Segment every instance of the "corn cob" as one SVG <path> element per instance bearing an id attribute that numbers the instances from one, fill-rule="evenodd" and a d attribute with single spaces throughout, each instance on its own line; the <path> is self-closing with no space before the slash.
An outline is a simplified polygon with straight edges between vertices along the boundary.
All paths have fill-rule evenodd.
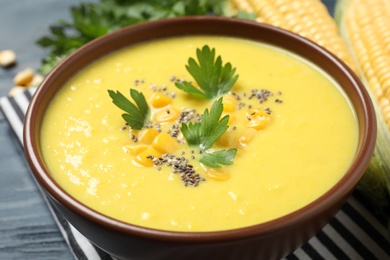
<path id="1" fill-rule="evenodd" d="M 357 72 L 354 61 L 348 50 L 344 41 L 341 37 L 335 22 L 324 4 L 319 0 L 234 0 L 230 0 L 231 5 L 237 10 L 241 10 L 250 13 L 256 13 L 256 21 L 272 25 L 296 33 L 313 41 L 331 52 L 346 63 L 354 72 Z"/>
<path id="2" fill-rule="evenodd" d="M 343 22 L 345 26 L 345 37 L 349 42 L 358 62 L 361 75 L 367 82 L 366 83 L 371 90 L 375 98 L 378 103 L 387 127 L 390 129 L 390 0 L 353 0 L 348 3 L 343 18 Z"/>
<path id="3" fill-rule="evenodd" d="M 369 92 L 374 102 L 378 121 L 378 127 L 376 148 L 373 157 L 369 166 L 356 188 L 361 191 L 372 204 L 378 215 L 388 220 L 388 230 L 390 235 L 390 218 L 387 211 L 390 206 L 390 122 L 390 19 L 390 0 L 338 0 L 336 4 L 336 10 L 335 17 L 341 34 L 355 58 L 359 75 Z"/>

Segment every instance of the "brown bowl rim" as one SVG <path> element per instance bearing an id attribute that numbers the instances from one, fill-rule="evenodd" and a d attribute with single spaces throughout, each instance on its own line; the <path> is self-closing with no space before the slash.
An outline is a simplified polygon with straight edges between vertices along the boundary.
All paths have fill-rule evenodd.
<path id="1" fill-rule="evenodd" d="M 182 243 L 214 242 L 239 239 L 252 237 L 260 234 L 265 235 L 283 230 L 310 219 L 329 208 L 339 203 L 340 198 L 347 198 L 362 176 L 371 158 L 375 146 L 376 134 L 376 119 L 374 109 L 369 95 L 362 83 L 350 68 L 334 55 L 311 41 L 288 31 L 268 25 L 255 22 L 230 18 L 209 16 L 173 18 L 144 23 L 124 28 L 96 39 L 80 48 L 59 64 L 45 79 L 34 95 L 26 113 L 23 136 L 26 156 L 35 178 L 47 193 L 51 197 L 75 213 L 94 223 L 109 229 L 125 234 L 156 240 L 172 241 Z M 270 33 L 294 42 L 299 46 L 303 46 L 312 56 L 303 58 L 310 60 L 315 58 L 316 54 L 329 61 L 330 67 L 335 68 L 352 82 L 363 105 L 363 114 L 366 124 L 362 130 L 365 134 L 362 138 L 362 145 L 358 150 L 354 161 L 346 173 L 339 182 L 323 195 L 306 206 L 291 213 L 273 220 L 251 226 L 229 230 L 204 232 L 182 232 L 161 230 L 143 227 L 123 222 L 104 215 L 86 206 L 70 195 L 53 180 L 44 165 L 39 147 L 39 132 L 35 123 L 37 116 L 37 109 L 45 94 L 50 91 L 48 87 L 53 81 L 58 73 L 63 73 L 71 66 L 75 65 L 77 60 L 84 56 L 93 48 L 112 48 L 105 46 L 107 42 L 111 43 L 129 32 L 142 34 L 146 35 L 152 31 L 157 34 L 157 38 L 168 37 L 158 32 L 163 32 L 167 28 L 174 31 L 178 22 L 184 27 L 195 23 L 199 26 L 206 26 L 211 23 L 219 25 L 212 28 L 231 28 L 229 29 L 210 29 L 207 34 L 231 35 L 231 29 L 234 35 L 246 38 L 240 30 L 258 30 L 264 33 Z M 182 29 L 182 35 L 186 34 Z M 169 36 L 180 36 L 177 34 Z"/>

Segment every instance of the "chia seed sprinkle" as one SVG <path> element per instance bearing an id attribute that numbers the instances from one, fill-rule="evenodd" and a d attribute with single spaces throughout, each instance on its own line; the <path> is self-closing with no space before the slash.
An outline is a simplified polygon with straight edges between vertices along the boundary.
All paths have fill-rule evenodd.
<path id="1" fill-rule="evenodd" d="M 189 110 L 182 111 L 180 114 L 178 120 L 177 118 L 177 123 L 187 123 L 191 121 L 195 116 L 196 118 L 196 110 L 194 109 L 187 109 Z"/>
<path id="2" fill-rule="evenodd" d="M 260 103 L 262 103 L 268 100 L 268 97 L 273 96 L 273 93 L 271 91 L 264 89 L 252 89 L 251 92 L 250 97 L 249 95 L 248 99 L 256 98 L 259 102 Z"/>
<path id="3" fill-rule="evenodd" d="M 134 85 L 137 86 L 144 83 L 144 80 L 134 80 Z"/>
<path id="4" fill-rule="evenodd" d="M 151 159 L 156 167 L 156 170 L 160 171 L 163 165 L 173 168 L 172 174 L 180 174 L 180 178 L 182 181 L 185 187 L 190 186 L 194 187 L 198 186 L 201 181 L 205 181 L 206 179 L 201 177 L 193 168 L 193 165 L 189 164 L 187 159 L 183 157 L 177 157 L 173 155 L 167 154 L 163 154 L 161 158 L 158 159 L 151 155 L 147 156 L 148 159 Z"/>
<path id="5" fill-rule="evenodd" d="M 171 137 L 176 138 L 177 138 L 180 132 L 179 126 L 175 124 L 173 124 L 168 131 L 168 135 L 169 133 Z"/>
<path id="6" fill-rule="evenodd" d="M 145 125 L 145 128 L 153 128 L 154 127 L 154 123 L 151 121 L 147 121 Z"/>
<path id="7" fill-rule="evenodd" d="M 235 92 L 231 91 L 230 94 L 233 95 L 236 100 L 240 100 L 241 99 L 239 95 Z"/>
<path id="8" fill-rule="evenodd" d="M 131 139 L 133 142 L 137 142 L 138 140 L 138 138 L 133 134 L 131 135 Z"/>
<path id="9" fill-rule="evenodd" d="M 237 107 L 238 111 L 239 110 L 245 106 L 245 103 L 241 102 L 240 102 Z"/>

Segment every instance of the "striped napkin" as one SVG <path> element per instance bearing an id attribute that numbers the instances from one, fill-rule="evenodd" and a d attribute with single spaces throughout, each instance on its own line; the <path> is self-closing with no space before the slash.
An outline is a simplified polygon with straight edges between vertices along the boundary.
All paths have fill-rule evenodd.
<path id="1" fill-rule="evenodd" d="M 288 259 L 370 259 L 390 259 L 390 241 L 387 234 L 386 223 L 372 214 L 369 205 L 359 193 L 355 192 L 348 200 L 343 207 L 327 226 L 303 246 L 285 258 Z M 92 244 L 80 233 L 64 219 L 62 215 L 46 201 L 48 206 L 52 213 L 65 240 L 76 259 L 96 260 L 103 259 L 108 259 L 112 260 L 113 258 Z M 12 97 L 4 97 L 0 98 L 0 108 L 8 122 L 8 123 L 22 145 L 23 121 L 24 117 L 29 101 L 34 93 L 34 89 L 30 89 L 19 93 Z"/>

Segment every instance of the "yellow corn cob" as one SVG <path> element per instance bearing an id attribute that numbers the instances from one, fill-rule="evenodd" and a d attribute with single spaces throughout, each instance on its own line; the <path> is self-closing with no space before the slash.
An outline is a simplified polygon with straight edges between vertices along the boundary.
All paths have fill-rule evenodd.
<path id="1" fill-rule="evenodd" d="M 368 86 L 375 97 L 387 126 L 390 130 L 390 0 L 354 0 L 349 2 L 344 14 L 344 22 L 346 31 L 351 47 L 355 54 L 358 61 L 361 72 L 361 77 L 365 79 Z"/>
<path id="2" fill-rule="evenodd" d="M 378 122 L 377 140 L 375 150 L 369 166 L 359 183 L 357 188 L 372 204 L 378 213 L 386 216 L 386 211 L 390 204 L 389 196 L 390 192 L 390 135 L 389 131 L 390 123 L 390 27 L 390 0 L 337 0 L 336 5 L 335 21 L 336 20 L 342 36 L 347 44 L 356 62 L 360 77 L 372 97 L 377 116 Z M 390 224 L 390 218 L 388 220 Z"/>
<path id="3" fill-rule="evenodd" d="M 327 10 L 326 6 L 319 0 L 230 0 L 233 8 L 251 13 L 255 13 L 257 17 L 256 21 L 265 23 L 291 31 L 309 39 L 315 42 L 334 54 L 348 65 L 353 71 L 357 72 L 354 61 L 347 48 L 346 44 L 339 34 L 336 24 Z"/>

